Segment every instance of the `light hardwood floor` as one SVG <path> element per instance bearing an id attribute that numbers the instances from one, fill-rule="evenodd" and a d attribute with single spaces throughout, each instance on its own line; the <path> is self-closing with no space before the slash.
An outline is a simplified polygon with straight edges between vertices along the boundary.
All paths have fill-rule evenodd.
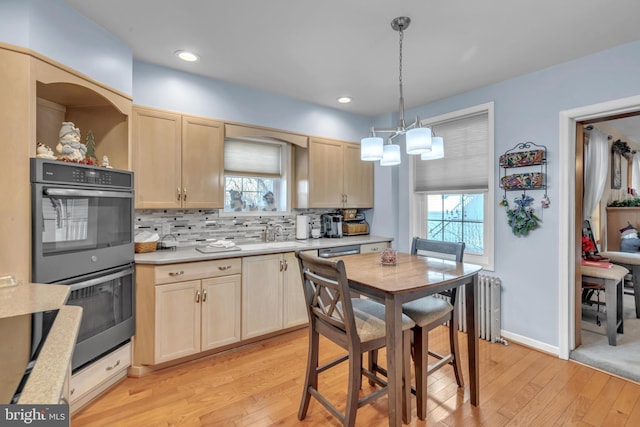
<path id="1" fill-rule="evenodd" d="M 307 330 L 301 329 L 266 341 L 157 372 L 141 378 L 128 378 L 71 418 L 71 427 L 92 426 L 287 426 L 292 425 L 339 426 L 338 422 L 313 398 L 306 419 L 301 422 L 296 419 L 302 391 L 307 352 Z M 468 389 L 457 389 L 451 368 L 441 369 L 429 378 L 428 419 L 424 421 L 417 420 L 414 400 L 412 406 L 412 426 L 589 426 L 640 426 L 640 385 L 579 364 L 517 345 L 493 344 L 480 340 L 480 407 L 470 406 Z M 344 401 L 346 396 L 347 369 L 341 366 L 322 374 L 320 388 L 335 402 Z M 356 421 L 357 426 L 387 426 L 387 396 L 359 409 Z M 430 333 L 430 345 L 437 350 L 446 347 L 446 328 L 440 327 Z M 330 359 L 340 353 L 338 348 L 325 340 L 321 344 L 321 361 Z M 461 349 L 466 350 L 466 335 L 461 333 Z M 463 352 L 464 376 L 467 381 L 466 356 Z M 364 380 L 363 391 L 367 391 L 369 385 Z"/>

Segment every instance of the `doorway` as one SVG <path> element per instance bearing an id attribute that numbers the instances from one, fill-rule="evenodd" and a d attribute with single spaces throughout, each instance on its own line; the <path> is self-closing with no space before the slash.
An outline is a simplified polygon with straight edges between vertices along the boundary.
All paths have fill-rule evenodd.
<path id="1" fill-rule="evenodd" d="M 582 124 L 608 120 L 640 113 L 640 96 L 627 98 L 560 112 L 560 136 L 559 161 L 562 166 L 560 173 L 560 226 L 561 234 L 559 251 L 561 259 L 559 271 L 559 358 L 568 359 L 570 351 L 575 348 L 580 339 L 580 299 L 577 291 L 581 285 L 580 262 L 582 252 L 580 242 L 581 231 L 582 177 L 583 170 L 582 159 Z M 579 136 L 580 144 L 575 143 Z"/>

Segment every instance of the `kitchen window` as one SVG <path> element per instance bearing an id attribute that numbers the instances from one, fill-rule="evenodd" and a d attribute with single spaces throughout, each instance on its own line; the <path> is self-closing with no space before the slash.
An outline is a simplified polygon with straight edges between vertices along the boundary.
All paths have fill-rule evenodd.
<path id="1" fill-rule="evenodd" d="M 421 236 L 429 239 L 456 242 L 465 242 L 465 261 L 482 265 L 488 269 L 493 270 L 494 209 L 493 112 L 493 102 L 421 121 L 423 126 L 430 126 L 435 135 L 443 137 L 444 141 L 445 158 L 423 161 L 418 158 L 413 159 L 412 173 L 413 189 L 411 196 L 411 236 Z"/>
<path id="2" fill-rule="evenodd" d="M 250 140 L 238 139 L 226 139 L 224 153 L 225 183 L 225 190 L 224 213 L 266 215 L 280 215 L 285 214 L 289 211 L 290 199 L 288 189 L 288 179 L 290 167 L 290 146 L 286 143 L 254 139 Z"/>

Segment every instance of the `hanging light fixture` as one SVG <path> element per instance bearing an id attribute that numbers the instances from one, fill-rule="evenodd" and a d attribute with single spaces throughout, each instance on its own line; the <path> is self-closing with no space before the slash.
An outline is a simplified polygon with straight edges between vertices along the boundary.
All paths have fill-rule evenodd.
<path id="1" fill-rule="evenodd" d="M 437 159 L 444 158 L 444 152 L 443 139 L 442 137 L 432 136 L 432 148 L 431 152 L 421 154 L 421 160 L 433 160 Z"/>
<path id="2" fill-rule="evenodd" d="M 392 20 L 391 26 L 394 30 L 399 32 L 399 118 L 397 127 L 392 129 L 376 128 L 372 127 L 369 137 L 361 139 L 361 159 L 371 161 L 381 160 L 381 165 L 395 165 L 400 163 L 400 153 L 399 146 L 393 143 L 393 139 L 400 135 L 405 135 L 406 149 L 407 154 L 413 155 L 430 153 L 432 149 L 432 138 L 431 129 L 421 127 L 419 118 L 407 126 L 404 119 L 404 106 L 402 72 L 402 47 L 404 31 L 409 25 L 411 21 L 409 17 L 399 17 Z M 377 136 L 376 133 L 391 133 L 385 146 L 383 138 Z"/>

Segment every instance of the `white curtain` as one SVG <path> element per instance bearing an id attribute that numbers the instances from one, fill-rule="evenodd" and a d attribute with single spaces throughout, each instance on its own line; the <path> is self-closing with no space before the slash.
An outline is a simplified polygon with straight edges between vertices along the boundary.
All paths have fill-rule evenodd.
<path id="1" fill-rule="evenodd" d="M 633 157 L 632 164 L 632 173 L 631 186 L 636 192 L 636 193 L 640 195 L 640 153 L 636 153 Z"/>
<path id="2" fill-rule="evenodd" d="M 595 128 L 589 132 L 589 137 L 585 147 L 584 184 L 583 211 L 583 219 L 591 219 L 593 212 L 596 208 L 602 196 L 606 182 L 609 165 L 609 148 L 607 135 Z"/>

